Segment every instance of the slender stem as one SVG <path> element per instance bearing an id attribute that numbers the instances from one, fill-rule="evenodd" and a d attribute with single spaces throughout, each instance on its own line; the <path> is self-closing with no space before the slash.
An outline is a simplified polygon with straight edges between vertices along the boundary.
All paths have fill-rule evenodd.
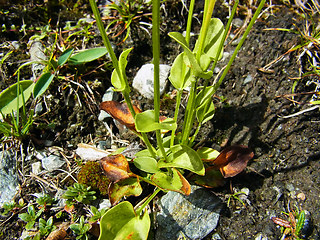
<path id="1" fill-rule="evenodd" d="M 244 33 L 235 50 L 229 61 L 218 82 L 214 85 L 215 90 L 214 92 L 218 89 L 221 84 L 223 80 L 227 74 L 238 52 L 242 46 L 242 45 L 244 42 L 252 27 L 260 13 L 265 3 L 265 0 L 261 0 L 261 1 L 256 11 Z"/>
<path id="2" fill-rule="evenodd" d="M 112 61 L 113 65 L 117 72 L 119 77 L 123 76 L 122 75 L 118 64 L 118 60 L 112 48 L 111 44 L 105 31 L 104 26 L 102 22 L 100 14 L 97 6 L 95 0 L 89 0 L 94 16 L 99 30 L 104 44 L 107 49 L 108 52 Z"/>
<path id="3" fill-rule="evenodd" d="M 154 75 L 154 113 L 155 121 L 159 122 L 160 110 L 160 81 L 159 77 L 160 69 L 160 15 L 160 0 L 153 0 L 152 13 L 152 37 L 153 53 Z M 160 130 L 156 130 L 156 135 L 157 143 L 163 157 L 166 159 L 166 154 L 163 145 L 163 143 Z"/>
<path id="4" fill-rule="evenodd" d="M 196 80 L 192 82 L 192 84 L 188 101 L 185 116 L 185 121 L 183 126 L 182 143 L 183 144 L 187 144 L 188 142 L 188 138 L 192 127 L 195 114 L 195 109 L 194 109 L 196 97 L 196 92 L 197 80 Z"/>
<path id="5" fill-rule="evenodd" d="M 130 111 L 134 118 L 136 114 L 132 105 L 129 94 L 129 86 L 126 77 L 122 74 L 120 69 L 118 60 L 114 52 L 110 42 L 104 28 L 99 11 L 96 4 L 95 0 L 89 0 L 96 22 L 105 46 L 106 47 L 112 61 L 113 65 L 113 66 L 117 72 L 118 76 L 125 82 L 126 87 L 124 91 L 122 91 L 122 93 Z M 155 151 L 145 133 L 141 133 L 142 138 L 145 143 L 146 144 L 149 151 L 152 156 L 155 157 Z"/>
<path id="6" fill-rule="evenodd" d="M 199 46 L 197 54 L 196 52 L 196 57 L 198 61 L 199 61 L 202 54 L 203 48 L 207 33 L 211 18 L 215 4 L 216 0 L 208 0 L 210 1 L 205 1 L 205 8 L 203 20 L 202 25 L 200 32 L 199 41 Z"/>
<path id="7" fill-rule="evenodd" d="M 150 202 L 161 190 L 159 188 L 155 188 L 157 189 L 153 192 L 153 194 L 148 197 L 148 198 L 136 212 L 136 215 L 139 216 L 140 216 L 143 210 Z"/>
<path id="8" fill-rule="evenodd" d="M 214 62 L 211 69 L 213 71 L 217 63 L 225 42 L 227 37 L 228 32 L 232 22 L 234 16 L 236 11 L 239 0 L 236 0 L 232 9 L 232 11 L 228 20 L 223 36 L 218 49 L 217 54 L 214 59 Z M 199 122 L 198 126 L 189 143 L 190 144 L 192 144 L 194 141 L 203 123 Z M 204 83 L 202 91 L 198 94 L 200 94 L 203 96 L 210 79 L 206 79 L 205 83 Z M 208 110 L 209 106 L 209 103 L 206 107 L 205 112 Z M 201 96 L 200 99 L 202 98 Z"/>
<path id="9" fill-rule="evenodd" d="M 188 46 L 190 41 L 190 36 L 192 24 L 193 13 L 195 2 L 195 0 L 191 0 L 189 8 L 188 17 L 186 31 L 186 36 L 185 38 L 186 40 Z"/>
<path id="10" fill-rule="evenodd" d="M 226 26 L 225 29 L 223 36 L 218 49 L 217 54 L 214 60 L 214 62 L 211 69 L 213 71 L 219 59 L 219 57 L 221 53 L 225 42 L 233 19 L 236 12 L 239 1 L 240 0 L 236 0 L 233 7 L 230 15 Z M 207 82 L 209 79 L 206 81 Z"/>
<path id="11" fill-rule="evenodd" d="M 174 116 L 174 121 L 177 122 L 179 111 L 179 109 L 181 101 L 182 94 L 182 90 L 178 90 L 178 92 L 176 98 L 176 104 Z M 174 144 L 175 136 L 175 131 L 174 129 L 171 133 L 170 146 L 171 148 Z"/>

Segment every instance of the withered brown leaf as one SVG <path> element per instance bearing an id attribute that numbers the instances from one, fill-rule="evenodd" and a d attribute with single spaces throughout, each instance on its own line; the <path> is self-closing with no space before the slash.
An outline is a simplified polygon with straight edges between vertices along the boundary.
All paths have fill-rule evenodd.
<path id="1" fill-rule="evenodd" d="M 121 154 L 116 154 L 118 155 L 112 155 L 105 157 L 100 160 L 100 165 L 103 170 L 105 174 L 110 180 L 110 181 L 115 182 L 119 181 L 123 179 L 129 178 L 131 176 L 135 176 L 133 175 L 135 174 L 131 173 L 127 159 Z"/>
<path id="2" fill-rule="evenodd" d="M 240 173 L 241 172 L 246 168 L 248 161 L 254 157 L 254 154 L 252 150 L 246 146 L 242 145 L 236 145 L 225 148 L 221 153 L 220 153 L 216 159 L 212 162 L 216 168 L 220 169 L 221 172 L 224 178 L 233 177 Z"/>
<path id="3" fill-rule="evenodd" d="M 125 103 L 121 103 L 114 101 L 105 101 L 100 104 L 100 109 L 105 111 L 110 114 L 113 118 L 130 129 L 131 130 L 136 131 L 135 128 L 135 120 L 131 113 L 127 104 Z M 133 104 L 133 108 L 136 113 L 140 113 L 142 112 L 140 108 Z"/>

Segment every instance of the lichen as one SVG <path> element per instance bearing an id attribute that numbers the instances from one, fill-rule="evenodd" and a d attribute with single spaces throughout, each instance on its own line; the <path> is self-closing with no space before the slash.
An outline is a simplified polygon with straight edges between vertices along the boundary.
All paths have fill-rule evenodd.
<path id="1" fill-rule="evenodd" d="M 81 167 L 81 169 L 78 175 L 78 182 L 87 186 L 90 186 L 92 190 L 99 190 L 100 194 L 105 196 L 108 192 L 108 186 L 110 182 L 109 180 L 103 173 L 99 163 L 95 162 L 89 161 Z"/>

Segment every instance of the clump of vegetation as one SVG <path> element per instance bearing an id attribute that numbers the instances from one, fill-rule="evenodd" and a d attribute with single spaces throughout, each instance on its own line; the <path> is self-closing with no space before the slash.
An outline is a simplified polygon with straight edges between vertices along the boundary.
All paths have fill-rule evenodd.
<path id="1" fill-rule="evenodd" d="M 85 164 L 82 167 L 78 175 L 78 179 L 79 183 L 86 185 L 87 187 L 91 187 L 91 189 L 96 191 L 99 190 L 100 194 L 105 196 L 108 192 L 109 179 L 104 175 L 98 162 L 94 162 L 90 161 Z"/>
<path id="2" fill-rule="evenodd" d="M 87 187 L 82 184 L 78 183 L 74 183 L 74 185 L 67 188 L 69 189 L 64 193 L 63 198 L 67 199 L 67 205 L 72 205 L 75 201 L 77 202 L 81 202 L 85 204 L 87 204 L 96 199 L 96 197 L 94 196 L 96 192 L 94 191 L 90 191 L 91 187 Z"/>

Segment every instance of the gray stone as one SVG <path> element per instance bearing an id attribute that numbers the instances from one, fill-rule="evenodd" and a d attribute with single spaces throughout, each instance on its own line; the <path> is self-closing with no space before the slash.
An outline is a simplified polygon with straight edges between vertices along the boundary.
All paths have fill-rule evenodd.
<path id="1" fill-rule="evenodd" d="M 220 213 L 222 206 L 221 200 L 218 197 L 208 190 L 204 188 L 196 186 L 192 186 L 191 194 L 187 196 L 174 192 L 170 192 L 163 196 L 159 202 L 160 211 L 157 215 L 156 218 L 158 225 L 156 233 L 156 240 L 171 239 L 173 240 L 178 239 L 187 239 L 198 240 L 202 239 L 215 229 L 218 223 Z"/>
<path id="2" fill-rule="evenodd" d="M 0 154 L 0 208 L 6 202 L 8 202 L 12 200 L 16 193 L 18 189 L 19 183 L 18 185 L 18 180 L 16 172 L 16 160 L 13 154 L 9 154 L 11 153 L 7 151 L 1 151 Z"/>
<path id="3" fill-rule="evenodd" d="M 47 56 L 44 54 L 44 50 L 45 50 L 41 42 L 39 41 L 32 41 L 28 43 L 31 45 L 29 51 L 30 57 L 30 61 L 35 61 L 40 62 L 45 61 L 47 60 Z M 33 63 L 32 66 L 33 79 L 35 79 L 40 75 L 42 71 L 45 67 L 43 64 L 37 63 Z"/>
<path id="4" fill-rule="evenodd" d="M 140 68 L 135 77 L 133 80 L 133 84 L 132 85 L 140 94 L 146 98 L 151 99 L 153 99 L 154 95 L 154 65 L 152 64 L 145 64 Z M 169 74 L 170 70 L 171 67 L 168 65 L 160 64 L 160 94 L 163 94 L 164 92 L 167 81 L 167 78 Z"/>
<path id="5" fill-rule="evenodd" d="M 102 101 L 102 102 L 107 101 L 116 101 L 118 96 L 116 92 L 112 90 L 111 86 L 110 88 L 108 88 L 103 96 Z M 99 115 L 98 118 L 99 121 L 103 121 L 107 118 L 111 117 L 108 113 L 102 110 L 101 110 Z"/>
<path id="6" fill-rule="evenodd" d="M 55 155 L 51 155 L 42 159 L 42 167 L 46 170 L 50 172 L 58 169 L 62 167 L 65 163 L 65 161 L 60 158 L 61 157 Z"/>

